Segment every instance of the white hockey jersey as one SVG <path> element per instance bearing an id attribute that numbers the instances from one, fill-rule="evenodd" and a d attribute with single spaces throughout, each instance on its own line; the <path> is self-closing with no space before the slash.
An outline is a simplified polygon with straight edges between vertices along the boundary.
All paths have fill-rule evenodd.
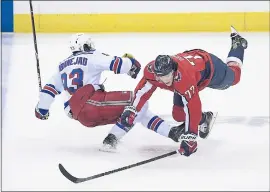
<path id="1" fill-rule="evenodd" d="M 127 73 L 131 68 L 134 60 L 127 58 L 112 56 L 94 50 L 89 52 L 79 52 L 70 56 L 59 64 L 56 71 L 41 91 L 39 97 L 39 102 L 37 107 L 40 109 L 49 110 L 52 103 L 53 103 L 55 96 L 62 93 L 65 101 L 64 107 L 67 114 L 70 110 L 68 101 L 76 90 L 85 85 L 90 84 L 99 84 L 101 73 L 106 70 L 108 71 L 112 71 L 116 74 L 120 74 Z"/>

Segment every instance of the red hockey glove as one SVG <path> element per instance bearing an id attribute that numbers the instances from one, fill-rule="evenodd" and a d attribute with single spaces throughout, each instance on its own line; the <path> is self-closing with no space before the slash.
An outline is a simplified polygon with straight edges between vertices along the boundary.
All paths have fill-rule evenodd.
<path id="1" fill-rule="evenodd" d="M 182 155 L 186 156 L 190 156 L 191 154 L 196 152 L 197 150 L 197 140 L 196 142 L 197 135 L 196 135 L 192 133 L 186 133 L 181 135 L 180 140 L 182 140 L 180 145 L 180 149 L 178 149 L 178 152 Z"/>
<path id="2" fill-rule="evenodd" d="M 39 106 L 36 106 L 35 111 L 35 116 L 39 119 L 43 120 L 47 120 L 49 117 L 49 110 L 41 109 L 37 107 Z"/>
<path id="3" fill-rule="evenodd" d="M 134 122 L 135 118 L 137 115 L 137 114 L 136 110 L 134 106 L 126 106 L 120 118 L 120 123 L 124 126 L 128 128 L 132 128 L 134 126 Z"/>

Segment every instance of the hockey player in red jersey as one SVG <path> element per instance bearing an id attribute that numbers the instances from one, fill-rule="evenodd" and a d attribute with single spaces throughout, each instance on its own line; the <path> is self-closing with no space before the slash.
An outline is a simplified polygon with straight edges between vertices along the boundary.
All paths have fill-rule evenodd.
<path id="1" fill-rule="evenodd" d="M 202 112 L 202 104 L 199 96 L 199 92 L 208 87 L 209 88 L 223 90 L 235 85 L 239 83 L 241 74 L 241 67 L 243 63 L 244 51 L 247 47 L 247 41 L 231 26 L 231 35 L 232 45 L 225 63 L 215 55 L 203 50 L 197 49 L 187 51 L 174 55 L 160 55 L 146 66 L 144 70 L 144 75 L 138 84 L 135 90 L 135 96 L 131 105 L 126 107 L 120 118 L 120 123 L 126 127 L 133 127 L 136 116 L 141 109 L 157 88 L 165 89 L 174 92 L 174 104 L 172 112 L 172 115 L 175 120 L 179 122 L 184 122 L 181 127 L 184 131 L 180 138 L 180 147 L 178 151 L 182 155 L 188 156 L 197 151 L 197 139 L 198 133 L 201 138 L 206 138 L 209 132 L 214 119 L 214 114 L 211 112 Z"/>

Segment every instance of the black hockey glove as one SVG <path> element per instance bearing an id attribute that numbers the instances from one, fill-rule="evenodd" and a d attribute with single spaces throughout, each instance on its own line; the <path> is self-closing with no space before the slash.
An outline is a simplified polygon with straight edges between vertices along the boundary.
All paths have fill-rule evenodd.
<path id="1" fill-rule="evenodd" d="M 141 64 L 135 59 L 131 59 L 132 61 L 132 66 L 128 73 L 128 75 L 132 77 L 134 79 L 136 79 L 138 74 L 139 74 L 139 73 L 141 69 Z"/>

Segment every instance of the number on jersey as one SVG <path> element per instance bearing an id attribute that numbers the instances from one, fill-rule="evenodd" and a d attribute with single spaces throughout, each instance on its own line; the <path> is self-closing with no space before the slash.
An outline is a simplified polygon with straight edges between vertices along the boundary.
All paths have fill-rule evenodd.
<path id="1" fill-rule="evenodd" d="M 195 66 L 195 62 L 194 64 L 195 59 L 201 59 L 202 57 L 197 55 L 195 56 L 187 55 L 189 56 L 184 56 L 184 57 L 191 65 Z"/>
<path id="2" fill-rule="evenodd" d="M 64 90 L 68 91 L 71 95 L 73 95 L 77 89 L 78 89 L 83 86 L 83 77 L 84 73 L 82 69 L 80 68 L 76 68 L 75 70 L 74 68 L 68 76 L 67 73 L 63 73 L 61 76 L 64 88 Z M 68 79 L 71 80 L 71 87 L 68 87 Z M 73 87 L 74 86 L 76 87 Z"/>
<path id="3" fill-rule="evenodd" d="M 190 100 L 193 95 L 194 95 L 195 91 L 195 87 L 192 85 L 189 89 L 185 91 L 185 95 L 187 95 Z"/>

